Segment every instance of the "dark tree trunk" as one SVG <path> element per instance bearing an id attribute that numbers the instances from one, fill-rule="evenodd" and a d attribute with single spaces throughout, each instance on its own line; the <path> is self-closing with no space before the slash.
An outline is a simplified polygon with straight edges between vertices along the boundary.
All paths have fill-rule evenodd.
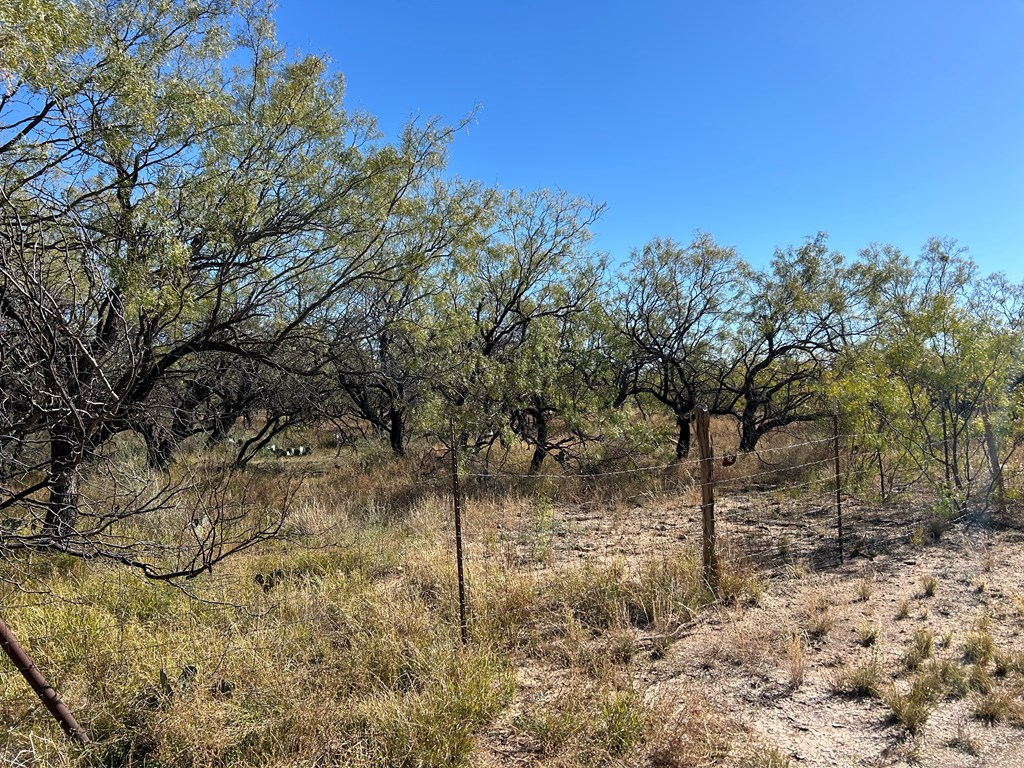
<path id="1" fill-rule="evenodd" d="M 76 441 L 69 430 L 59 429 L 50 434 L 50 476 L 49 485 L 50 493 L 46 515 L 44 521 L 44 533 L 60 540 L 66 540 L 73 532 L 77 521 L 79 504 L 79 490 L 82 454 L 81 441 Z"/>
<path id="2" fill-rule="evenodd" d="M 161 471 L 165 471 L 171 462 L 174 453 L 182 438 L 175 435 L 173 431 L 164 428 L 157 424 L 144 424 L 137 429 L 143 438 L 146 446 L 147 463 L 150 469 Z"/>
<path id="3" fill-rule="evenodd" d="M 404 410 L 396 408 L 391 408 L 389 412 L 389 443 L 394 456 L 405 456 L 405 427 Z"/>
<path id="4" fill-rule="evenodd" d="M 760 436 L 760 431 L 757 426 L 756 415 L 757 404 L 748 402 L 741 413 L 740 422 L 741 431 L 740 438 L 739 451 L 745 453 L 751 452 L 756 448 L 756 444 Z"/>
<path id="5" fill-rule="evenodd" d="M 947 414 L 945 405 L 944 403 L 940 409 L 942 420 L 943 452 L 943 464 L 947 495 L 952 496 L 952 485 L 950 451 L 947 418 Z"/>
<path id="6" fill-rule="evenodd" d="M 535 449 L 531 461 L 529 470 L 530 474 L 535 474 L 539 472 L 544 460 L 547 455 L 548 425 L 546 417 L 543 410 L 538 410 L 536 414 L 536 436 Z"/>
<path id="7" fill-rule="evenodd" d="M 691 438 L 691 427 L 690 422 L 686 415 L 677 416 L 678 434 L 675 451 L 676 458 L 679 459 L 687 458 L 690 452 Z"/>

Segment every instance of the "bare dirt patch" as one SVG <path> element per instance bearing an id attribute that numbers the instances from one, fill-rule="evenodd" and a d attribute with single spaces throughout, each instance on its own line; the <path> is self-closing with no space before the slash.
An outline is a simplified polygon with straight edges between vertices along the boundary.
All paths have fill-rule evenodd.
<path id="1" fill-rule="evenodd" d="M 609 764 L 763 766 L 1024 766 L 1019 746 L 1024 708 L 1024 535 L 1012 530 L 989 531 L 970 523 L 958 523 L 937 542 L 922 543 L 910 513 L 863 511 L 850 517 L 858 523 L 860 542 L 875 540 L 877 546 L 858 546 L 853 556 L 814 571 L 813 548 L 794 553 L 791 566 L 774 559 L 771 570 L 761 570 L 766 587 L 753 603 L 716 605 L 666 636 L 648 628 L 630 628 L 640 650 L 620 671 L 657 716 L 643 752 Z M 677 503 L 643 503 L 602 510 L 594 507 L 543 509 L 524 507 L 498 523 L 496 534 L 524 567 L 546 572 L 592 559 L 617 561 L 629 568 L 651 556 L 682 552 L 699 540 L 699 511 L 686 497 Z M 521 659 L 516 700 L 508 714 L 482 741 L 481 764 L 551 765 L 576 764 L 526 749 L 510 724 L 533 701 L 555 695 L 567 685 L 565 677 L 532 659 Z M 810 526 L 806 541 L 817 540 L 819 549 L 834 551 L 828 517 L 787 515 L 787 525 L 767 523 L 770 513 L 741 496 L 723 502 L 725 542 L 737 556 L 762 532 L 777 536 L 788 525 Z M 979 660 L 970 648 L 979 643 L 991 651 Z M 871 514 L 883 521 L 872 540 Z M 915 692 L 928 693 L 915 710 Z"/>

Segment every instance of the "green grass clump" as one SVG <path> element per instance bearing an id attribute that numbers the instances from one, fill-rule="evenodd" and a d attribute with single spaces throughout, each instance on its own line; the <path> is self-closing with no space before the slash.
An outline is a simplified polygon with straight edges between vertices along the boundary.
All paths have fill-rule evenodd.
<path id="1" fill-rule="evenodd" d="M 917 629 L 912 636 L 911 643 L 904 657 L 904 664 L 908 670 L 916 670 L 923 662 L 931 657 L 934 649 L 934 634 L 930 631 L 926 629 Z"/>
<path id="2" fill-rule="evenodd" d="M 867 697 L 875 698 L 880 696 L 885 677 L 881 666 L 876 657 L 872 656 L 870 660 L 863 664 L 847 666 L 837 674 L 833 682 L 833 690 L 837 693 L 860 698 Z"/>
<path id="3" fill-rule="evenodd" d="M 514 721 L 514 727 L 538 754 L 550 757 L 565 754 L 574 755 L 581 765 L 603 765 L 614 759 L 630 753 L 644 743 L 649 727 L 650 714 L 639 695 L 635 691 L 611 689 L 600 691 L 589 690 L 583 683 L 577 683 L 553 698 L 540 701 L 532 705 Z"/>
<path id="4" fill-rule="evenodd" d="M 947 659 L 939 660 L 934 658 L 925 668 L 924 673 L 936 691 L 947 698 L 958 699 L 963 698 L 970 691 L 970 680 L 967 672 L 962 665 L 953 660 Z"/>
<path id="5" fill-rule="evenodd" d="M 936 692 L 934 681 L 927 676 L 919 675 L 912 681 L 910 689 L 906 692 L 892 691 L 882 700 L 889 709 L 892 720 L 900 724 L 912 735 L 920 733 L 935 706 Z"/>

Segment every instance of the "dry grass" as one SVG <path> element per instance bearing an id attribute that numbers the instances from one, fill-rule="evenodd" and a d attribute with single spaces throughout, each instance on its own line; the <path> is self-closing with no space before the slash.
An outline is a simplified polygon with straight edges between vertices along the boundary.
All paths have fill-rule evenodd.
<path id="1" fill-rule="evenodd" d="M 806 673 L 807 663 L 805 642 L 801 633 L 795 632 L 790 635 L 787 647 L 788 675 L 788 683 L 791 688 L 797 688 L 802 684 Z"/>
<path id="2" fill-rule="evenodd" d="M 886 677 L 877 656 L 873 655 L 866 663 L 848 665 L 838 672 L 832 682 L 833 691 L 840 694 L 860 698 L 868 697 L 876 698 L 881 695 L 883 684 Z"/>
<path id="3" fill-rule="evenodd" d="M 865 604 L 885 585 L 872 578 L 823 586 L 805 571 L 806 594 L 781 621 L 766 583 L 731 557 L 728 535 L 723 535 L 722 578 L 717 598 L 704 585 L 697 548 L 671 534 L 646 549 L 575 553 L 566 549 L 565 513 L 574 504 L 599 525 L 617 526 L 630 534 L 633 518 L 655 505 L 672 505 L 672 512 L 697 500 L 685 465 L 637 475 L 561 478 L 551 466 L 536 481 L 468 479 L 465 518 L 469 600 L 469 645 L 460 646 L 450 500 L 442 467 L 429 455 L 396 460 L 382 450 L 341 455 L 321 452 L 286 462 L 261 457 L 232 492 L 270 504 L 287 492 L 295 497 L 286 540 L 269 544 L 179 588 L 150 583 L 99 563 L 46 555 L 0 565 L 0 604 L 8 621 L 95 739 L 84 753 L 66 742 L 10 670 L 0 669 L 0 721 L 11 725 L 0 759 L 25 753 L 34 765 L 147 765 L 157 768 L 221 766 L 463 766 L 511 759 L 550 766 L 633 765 L 673 767 L 721 764 L 768 768 L 791 764 L 788 756 L 724 715 L 720 703 L 700 694 L 651 703 L 644 698 L 647 677 L 680 662 L 672 644 L 692 631 L 707 630 L 695 655 L 707 665 L 732 664 L 734 674 L 776 676 L 798 688 L 843 634 L 832 630 L 854 607 L 833 604 L 829 595 L 855 595 Z M 871 661 L 844 669 L 833 682 L 837 693 L 883 698 L 895 720 L 917 734 L 940 698 L 960 698 L 984 722 L 1015 723 L 1019 716 L 1020 655 L 997 651 L 982 620 L 964 640 L 964 662 L 942 658 L 930 633 L 920 630 L 907 647 L 907 672 L 896 670 L 899 688 L 891 688 L 873 647 Z M 875 615 L 857 633 L 862 646 L 878 646 L 878 606 L 863 606 Z M 761 482 L 813 479 L 781 465 Z M 750 456 L 721 474 L 739 480 L 756 469 Z M 717 424 L 720 453 L 736 438 Z M 816 447 L 800 448 L 812 460 Z M 887 657 L 899 668 L 896 649 Z"/>
<path id="4" fill-rule="evenodd" d="M 686 768 L 718 765 L 729 755 L 741 730 L 739 725 L 721 713 L 705 692 L 691 692 L 682 701 L 665 704 L 664 708 L 672 712 L 670 716 L 658 718 L 647 749 L 647 764 L 652 768 Z"/>
<path id="5" fill-rule="evenodd" d="M 810 639 L 820 639 L 825 637 L 834 627 L 836 620 L 831 602 L 824 592 L 817 592 L 809 598 L 804 610 L 804 627 Z"/>
<path id="6" fill-rule="evenodd" d="M 450 498 L 422 475 L 423 457 L 395 460 L 378 452 L 338 458 L 321 452 L 306 460 L 257 459 L 244 481 L 244 493 L 270 506 L 286 492 L 295 499 L 285 540 L 266 545 L 181 588 L 141 580 L 127 571 L 58 556 L 34 556 L 28 561 L 0 563 L 0 598 L 6 618 L 95 741 L 82 753 L 64 740 L 12 671 L 0 668 L 0 721 L 17 724 L 4 756 L 26 752 L 39 764 L 188 766 L 250 765 L 443 766 L 471 764 L 481 734 L 507 713 L 515 700 L 515 668 L 536 663 L 566 672 L 577 682 L 556 697 L 525 706 L 516 721 L 520 738 L 561 765 L 597 765 L 642 752 L 655 728 L 641 696 L 630 687 L 628 671 L 645 647 L 640 635 L 666 638 L 715 600 L 702 581 L 698 552 L 686 548 L 638 559 L 555 561 L 550 544 L 557 516 L 553 500 L 574 490 L 549 488 L 535 495 L 475 492 L 466 515 L 471 644 L 460 648 Z M 724 599 L 737 606 L 755 599 L 764 586 L 731 565 L 723 558 Z M 502 556 L 501 527 L 513 519 L 530 521 L 516 532 L 515 557 Z M 601 491 L 610 497 L 636 488 L 622 481 Z"/>
<path id="7" fill-rule="evenodd" d="M 598 689 L 577 680 L 564 689 L 530 703 L 513 721 L 514 732 L 527 751 L 548 758 L 554 758 L 554 765 L 603 765 L 641 747 L 645 742 L 650 729 L 649 722 L 650 714 L 639 695 L 633 691 L 612 688 Z"/>

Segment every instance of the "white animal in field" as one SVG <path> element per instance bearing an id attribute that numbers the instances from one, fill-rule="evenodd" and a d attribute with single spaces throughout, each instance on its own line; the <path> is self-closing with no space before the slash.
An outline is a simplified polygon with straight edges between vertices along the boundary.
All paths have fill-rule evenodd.
<path id="1" fill-rule="evenodd" d="M 266 450 L 278 457 L 291 457 L 306 456 L 312 454 L 312 448 L 307 445 L 286 448 L 273 443 L 266 446 Z"/>

